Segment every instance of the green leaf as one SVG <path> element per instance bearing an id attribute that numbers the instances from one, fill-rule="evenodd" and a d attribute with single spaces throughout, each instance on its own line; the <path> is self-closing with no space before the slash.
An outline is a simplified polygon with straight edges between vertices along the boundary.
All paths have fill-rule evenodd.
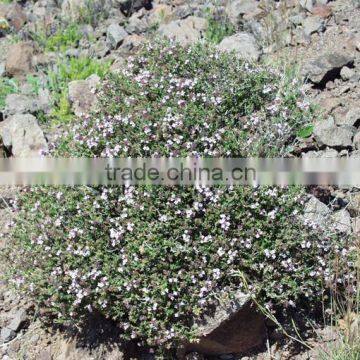
<path id="1" fill-rule="evenodd" d="M 314 127 L 313 125 L 308 125 L 304 127 L 297 132 L 297 136 L 301 138 L 306 138 L 310 137 L 313 133 Z"/>

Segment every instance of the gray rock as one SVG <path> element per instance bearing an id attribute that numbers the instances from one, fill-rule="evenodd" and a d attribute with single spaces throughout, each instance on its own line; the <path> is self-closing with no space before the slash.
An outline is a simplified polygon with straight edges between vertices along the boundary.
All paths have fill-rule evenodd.
<path id="1" fill-rule="evenodd" d="M 360 119 L 360 107 L 352 107 L 347 113 L 345 117 L 345 123 L 346 125 L 355 126 Z"/>
<path id="2" fill-rule="evenodd" d="M 148 13 L 147 18 L 147 19 L 149 26 L 158 26 L 161 24 L 166 23 L 173 19 L 173 9 L 170 5 L 162 4 L 158 4 L 154 3 L 153 5 L 153 9 Z"/>
<path id="3" fill-rule="evenodd" d="M 330 52 L 317 57 L 316 59 L 312 59 L 306 63 L 301 73 L 315 83 L 319 83 L 327 79 L 327 75 L 329 75 L 331 71 L 340 70 L 345 66 L 354 62 L 354 54 L 349 54 L 337 52 Z"/>
<path id="4" fill-rule="evenodd" d="M 118 56 L 120 57 L 117 57 L 111 66 L 110 71 L 116 73 L 120 73 L 123 69 L 124 71 L 125 65 L 126 67 L 126 62 L 125 58 Z"/>
<path id="5" fill-rule="evenodd" d="M 5 102 L 4 115 L 7 117 L 15 114 L 34 113 L 39 110 L 38 102 L 36 98 L 20 94 L 10 94 L 6 97 Z"/>
<path id="6" fill-rule="evenodd" d="M 295 15 L 294 15 L 289 18 L 290 21 L 295 25 L 302 25 L 305 19 L 305 18 L 304 14 L 300 13 Z"/>
<path id="7" fill-rule="evenodd" d="M 0 341 L 3 343 L 6 343 L 14 339 L 16 335 L 15 331 L 12 330 L 6 327 L 1 329 L 0 337 Z"/>
<path id="8" fill-rule="evenodd" d="M 354 234 L 359 235 L 360 233 L 360 217 L 355 217 L 357 218 L 352 219 L 352 229 L 354 233 Z"/>
<path id="9" fill-rule="evenodd" d="M 99 83 L 101 79 L 96 75 L 91 75 L 88 79 L 75 81 L 70 82 L 68 87 L 69 91 L 69 100 L 72 106 L 72 108 L 76 116 L 81 116 L 90 112 L 96 106 L 97 102 L 97 98 L 94 91 Z"/>
<path id="10" fill-rule="evenodd" d="M 185 19 L 181 20 L 176 20 L 169 23 L 161 25 L 158 30 L 161 35 L 174 40 L 185 46 L 195 43 L 203 38 L 205 32 L 208 27 L 208 23 L 207 19 L 191 16 Z"/>
<path id="11" fill-rule="evenodd" d="M 268 33 L 266 28 L 263 23 L 254 19 L 251 19 L 245 23 L 243 31 L 249 33 L 251 33 L 258 41 L 263 42 L 268 38 Z"/>
<path id="12" fill-rule="evenodd" d="M 134 34 L 139 34 L 144 32 L 147 30 L 149 26 L 147 21 L 143 18 L 139 18 L 137 15 L 137 13 L 134 13 L 129 20 L 128 25 L 126 26 L 126 30 L 129 34 L 136 33 Z"/>
<path id="13" fill-rule="evenodd" d="M 0 62 L 0 77 L 2 77 L 5 73 L 5 64 L 2 62 Z"/>
<path id="14" fill-rule="evenodd" d="M 349 203 L 347 208 L 352 216 L 359 216 L 360 214 L 360 193 L 353 193 L 355 194 L 350 194 L 349 199 Z"/>
<path id="15" fill-rule="evenodd" d="M 66 50 L 65 55 L 68 57 L 73 57 L 78 58 L 80 55 L 80 50 L 75 48 L 71 48 Z"/>
<path id="16" fill-rule="evenodd" d="M 117 24 L 113 23 L 108 27 L 107 32 L 107 43 L 115 50 L 128 35 L 124 28 Z"/>
<path id="17" fill-rule="evenodd" d="M 311 196 L 309 200 L 305 205 L 303 218 L 308 222 L 318 225 L 323 228 L 325 228 L 328 222 L 331 212 L 329 208 L 323 203 L 316 198 L 315 196 Z"/>
<path id="18" fill-rule="evenodd" d="M 249 294 L 245 294 L 239 291 L 235 296 L 234 300 L 229 302 L 225 306 L 224 304 L 218 307 L 213 315 L 205 317 L 205 318 L 201 323 L 197 324 L 196 332 L 201 336 L 205 336 L 209 334 L 221 325 L 223 322 L 228 320 L 231 316 L 242 308 L 247 303 L 251 300 L 251 296 Z"/>
<path id="19" fill-rule="evenodd" d="M 346 209 L 342 209 L 342 210 L 336 212 L 331 216 L 332 224 L 335 230 L 336 230 L 343 233 L 350 234 L 352 229 L 351 224 L 351 218 L 349 213 Z"/>
<path id="20" fill-rule="evenodd" d="M 244 294 L 239 291 L 235 294 L 235 298 L 232 300 L 227 296 L 220 300 L 220 304 L 215 310 L 213 314 L 205 317 L 202 322 L 197 322 L 194 329 L 196 336 L 200 340 L 192 343 L 185 342 L 181 350 L 182 354 L 178 352 L 178 358 L 184 358 L 185 353 L 194 352 L 209 354 L 241 353 L 261 344 L 265 337 L 265 325 L 264 316 L 256 312 L 251 300 L 251 296 Z"/>
<path id="21" fill-rule="evenodd" d="M 335 149 L 327 149 L 323 151 L 310 151 L 306 153 L 303 153 L 302 156 L 304 158 L 337 158 L 339 154 Z"/>
<path id="22" fill-rule="evenodd" d="M 2 18 L 6 19 L 8 23 L 16 32 L 20 31 L 27 20 L 27 17 L 25 12 L 22 6 L 15 1 L 8 1 L 7 4 L 0 4 L 1 7 L 0 12 L 0 18 Z M 4 1 L 1 2 L 4 3 Z"/>
<path id="23" fill-rule="evenodd" d="M 100 15 L 101 17 L 101 13 L 109 13 L 109 12 L 113 5 L 113 1 L 109 0 L 61 0 L 56 2 L 61 4 L 61 18 L 68 19 L 75 22 L 80 22 L 80 23 L 84 22 L 86 16 L 93 11 Z"/>
<path id="24" fill-rule="evenodd" d="M 49 349 L 46 349 L 42 350 L 39 354 L 39 360 L 53 360 L 53 358 L 51 354 L 51 351 Z"/>
<path id="25" fill-rule="evenodd" d="M 299 0 L 299 2 L 302 7 L 310 12 L 312 11 L 314 4 L 315 6 L 316 1 L 314 0 Z"/>
<path id="26" fill-rule="evenodd" d="M 7 327 L 12 330 L 16 332 L 18 332 L 26 322 L 28 319 L 27 315 L 26 310 L 22 309 L 19 309 L 14 315 L 11 321 Z"/>
<path id="27" fill-rule="evenodd" d="M 23 86 L 22 91 L 25 93 L 21 94 L 10 94 L 5 98 L 4 116 L 7 117 L 16 114 L 24 114 L 28 113 L 35 114 L 36 112 L 43 111 L 47 114 L 51 109 L 51 98 L 49 90 L 41 88 L 37 97 L 30 93 L 33 91 L 32 88 L 29 90 L 29 94 L 25 95 L 26 90 Z"/>
<path id="28" fill-rule="evenodd" d="M 34 69 L 33 59 L 35 50 L 32 42 L 20 42 L 10 46 L 7 54 L 5 68 L 8 75 L 16 77 L 22 77 L 27 75 L 33 71 Z"/>
<path id="29" fill-rule="evenodd" d="M 48 89 L 43 89 L 42 87 L 39 91 L 39 92 L 37 100 L 38 108 L 46 113 L 48 113 L 51 111 L 52 103 L 50 92 Z"/>
<path id="30" fill-rule="evenodd" d="M 225 11 L 229 18 L 232 23 L 236 25 L 240 22 L 243 16 L 248 14 L 257 12 L 259 4 L 257 1 L 253 0 L 233 0 L 229 1 L 225 9 Z"/>
<path id="31" fill-rule="evenodd" d="M 357 150 L 360 150 L 360 131 L 358 131 L 355 135 L 353 141 L 354 145 Z"/>
<path id="32" fill-rule="evenodd" d="M 345 81 L 349 80 L 354 76 L 355 72 L 354 70 L 346 66 L 342 68 L 340 74 L 342 79 Z"/>
<path id="33" fill-rule="evenodd" d="M 241 32 L 234 35 L 224 38 L 218 46 L 218 50 L 230 52 L 234 51 L 237 56 L 242 59 L 250 61 L 257 61 L 260 56 L 260 51 L 255 39 L 252 35 L 244 32 Z"/>
<path id="34" fill-rule="evenodd" d="M 337 107 L 332 113 L 335 119 L 335 123 L 338 125 L 358 126 L 358 120 L 360 120 L 360 109 L 356 104 L 352 103 L 348 103 L 346 107 Z"/>
<path id="35" fill-rule="evenodd" d="M 103 58 L 104 57 L 109 53 L 111 49 L 111 45 L 108 44 L 106 40 L 101 39 L 92 45 L 90 50 L 91 54 L 99 58 Z"/>
<path id="36" fill-rule="evenodd" d="M 0 124 L 0 135 L 3 140 L 4 146 L 11 149 L 13 156 L 18 157 L 35 157 L 39 156 L 40 152 L 48 150 L 47 142 L 41 129 L 39 126 L 35 117 L 29 114 L 17 114 L 8 118 Z"/>
<path id="37" fill-rule="evenodd" d="M 325 21 L 319 17 L 317 16 L 308 16 L 303 22 L 303 30 L 305 35 L 308 36 L 316 32 L 323 32 L 325 29 Z"/>
<path id="38" fill-rule="evenodd" d="M 118 51 L 118 55 L 125 57 L 130 56 L 128 55 L 132 54 L 137 51 L 146 40 L 146 38 L 140 35 L 134 34 L 130 35 L 126 38 L 121 46 Z"/>
<path id="39" fill-rule="evenodd" d="M 354 151 L 350 154 L 350 158 L 353 159 L 360 159 L 360 150 L 356 150 Z"/>
<path id="40" fill-rule="evenodd" d="M 320 145 L 324 145 L 332 147 L 350 147 L 352 144 L 352 140 L 355 130 L 355 128 L 348 126 L 339 127 L 334 124 L 334 118 L 329 118 L 329 119 L 315 123 L 314 130 L 313 134 Z"/>

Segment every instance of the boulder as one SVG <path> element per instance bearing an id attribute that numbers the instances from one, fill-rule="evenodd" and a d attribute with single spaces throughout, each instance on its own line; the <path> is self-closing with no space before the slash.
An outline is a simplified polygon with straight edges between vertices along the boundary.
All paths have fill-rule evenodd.
<path id="1" fill-rule="evenodd" d="M 242 59 L 249 61 L 257 61 L 260 56 L 260 51 L 255 40 L 254 36 L 245 32 L 241 32 L 234 35 L 224 38 L 217 47 L 219 51 L 235 52 L 236 56 Z"/>
<path id="2" fill-rule="evenodd" d="M 259 8 L 259 2 L 258 2 L 254 0 L 232 0 L 227 3 L 225 10 L 225 11 L 231 22 L 236 25 L 240 22 L 242 17 L 245 15 L 247 15 L 258 12 Z"/>
<path id="3" fill-rule="evenodd" d="M 90 112 L 96 106 L 97 102 L 97 98 L 94 90 L 95 90 L 101 79 L 96 75 L 91 75 L 88 79 L 84 80 L 73 81 L 69 83 L 69 100 L 72 106 L 72 108 L 76 116 L 81 116 Z"/>
<path id="4" fill-rule="evenodd" d="M 20 77 L 26 76 L 34 70 L 32 61 L 34 54 L 34 48 L 32 42 L 19 42 L 19 43 L 11 45 L 8 51 L 6 59 L 5 69 L 7 74 L 11 76 Z"/>
<path id="5" fill-rule="evenodd" d="M 5 64 L 2 62 L 0 62 L 0 77 L 2 77 L 5 73 Z"/>
<path id="6" fill-rule="evenodd" d="M 315 123 L 313 133 L 317 142 L 321 145 L 325 145 L 331 147 L 352 147 L 352 142 L 353 136 L 356 129 L 351 126 L 342 126 L 340 127 L 335 125 L 334 119 L 330 117 L 326 120 Z"/>
<path id="7" fill-rule="evenodd" d="M 153 9 L 150 12 L 147 19 L 148 19 L 149 26 L 153 26 L 160 25 L 164 23 L 168 23 L 172 19 L 173 15 L 173 11 L 171 7 L 171 6 L 164 4 L 155 4 Z"/>
<path id="8" fill-rule="evenodd" d="M 19 31 L 25 24 L 27 20 L 26 14 L 23 10 L 22 6 L 15 2 L 14 2 L 10 4 L 0 4 L 0 18 L 6 19 L 10 26 L 17 31 Z"/>
<path id="9" fill-rule="evenodd" d="M 228 299 L 223 301 L 216 309 L 213 315 L 205 317 L 202 322 L 198 322 L 195 328 L 196 333 L 199 341 L 192 343 L 184 343 L 182 347 L 179 351 L 179 358 L 184 358 L 184 355 L 189 352 L 199 352 L 206 355 L 217 355 L 231 353 L 239 353 L 247 351 L 262 344 L 266 335 L 264 316 L 257 311 L 255 306 L 252 304 L 250 296 L 241 292 L 237 292 L 232 302 Z"/>
<path id="10" fill-rule="evenodd" d="M 14 331 L 6 327 L 1 329 L 0 338 L 0 343 L 6 343 L 10 341 L 15 338 L 16 334 Z"/>
<path id="11" fill-rule="evenodd" d="M 40 111 L 44 111 L 46 113 L 50 112 L 51 108 L 51 100 L 50 93 L 48 89 L 39 89 L 39 93 L 37 97 L 29 93 L 25 96 L 25 89 L 22 89 L 23 94 L 10 94 L 6 97 L 5 101 L 5 105 L 3 113 L 5 117 L 7 117 L 16 114 L 24 114 L 29 113 L 34 114 Z"/>
<path id="12" fill-rule="evenodd" d="M 312 11 L 314 6 L 316 2 L 315 0 L 299 0 L 299 2 L 302 7 L 310 12 Z"/>
<path id="13" fill-rule="evenodd" d="M 17 31 L 19 31 L 25 24 L 27 20 L 26 14 L 25 13 L 20 5 L 16 3 L 12 3 L 7 13 L 7 19 L 11 27 L 12 27 Z"/>
<path id="14" fill-rule="evenodd" d="M 355 217 L 357 218 L 352 219 L 352 229 L 355 235 L 359 236 L 360 234 L 360 217 Z"/>
<path id="15" fill-rule="evenodd" d="M 148 23 L 144 17 L 139 17 L 136 13 L 131 16 L 125 29 L 126 29 L 127 33 L 132 34 L 139 34 L 144 32 L 149 28 L 149 24 Z"/>
<path id="16" fill-rule="evenodd" d="M 323 151 L 310 151 L 306 153 L 302 153 L 302 158 L 336 158 L 340 155 L 339 154 L 335 149 L 327 149 Z"/>
<path id="17" fill-rule="evenodd" d="M 356 150 L 354 151 L 350 154 L 350 158 L 353 159 L 360 159 L 360 150 Z"/>
<path id="18" fill-rule="evenodd" d="M 158 30 L 160 34 L 170 39 L 173 39 L 181 44 L 181 45 L 186 46 L 195 43 L 203 38 L 205 32 L 208 26 L 208 22 L 206 19 L 192 16 L 182 20 L 176 20 L 169 23 L 161 25 Z"/>
<path id="19" fill-rule="evenodd" d="M 353 143 L 356 149 L 359 150 L 360 150 L 360 131 L 358 131 L 355 135 L 353 141 Z"/>
<path id="20" fill-rule="evenodd" d="M 14 157 L 35 157 L 39 156 L 41 152 L 49 150 L 46 140 L 42 131 L 38 124 L 37 119 L 33 116 L 29 114 L 17 114 L 8 118 L 0 124 L 0 135 L 3 140 L 4 146 L 11 150 Z"/>
<path id="21" fill-rule="evenodd" d="M 110 53 L 111 49 L 111 45 L 109 45 L 107 41 L 103 39 L 98 40 L 98 41 L 91 45 L 90 52 L 91 56 L 95 56 L 99 58 L 102 58 L 106 56 Z"/>
<path id="22" fill-rule="evenodd" d="M 341 69 L 340 75 L 343 80 L 346 81 L 350 80 L 355 74 L 355 71 L 352 69 L 346 66 Z"/>
<path id="23" fill-rule="evenodd" d="M 343 233 L 350 234 L 352 229 L 351 222 L 351 218 L 349 212 L 345 209 L 341 209 L 343 210 L 338 211 L 331 215 L 331 222 L 335 230 L 336 230 Z"/>
<path id="24" fill-rule="evenodd" d="M 312 14 L 320 17 L 325 19 L 331 16 L 332 14 L 332 8 L 324 4 L 320 4 L 315 6 L 314 6 L 311 12 L 312 12 Z"/>
<path id="25" fill-rule="evenodd" d="M 313 224 L 318 225 L 323 228 L 325 228 L 327 224 L 330 217 L 331 212 L 329 208 L 323 203 L 314 196 L 312 194 L 309 200 L 305 205 L 303 217 L 305 221 L 310 223 Z"/>
<path id="26" fill-rule="evenodd" d="M 124 57 L 119 56 L 117 57 L 116 57 L 113 63 L 110 68 L 110 71 L 115 73 L 119 73 L 123 70 L 125 69 L 126 65 L 126 61 Z"/>
<path id="27" fill-rule="evenodd" d="M 339 107 L 334 112 L 335 122 L 338 126 L 339 125 L 357 126 L 357 124 L 360 119 L 360 107 L 352 104 L 351 103 L 350 108 L 351 109 Z"/>
<path id="28" fill-rule="evenodd" d="M 18 332 L 24 325 L 27 322 L 28 318 L 27 313 L 25 309 L 19 309 L 14 315 L 12 319 L 7 327 L 12 330 L 16 332 Z"/>
<path id="29" fill-rule="evenodd" d="M 44 89 L 42 87 L 39 91 L 37 101 L 38 109 L 43 111 L 47 114 L 51 112 L 52 103 L 50 91 L 48 89 Z"/>
<path id="30" fill-rule="evenodd" d="M 38 102 L 36 98 L 20 94 L 9 94 L 5 100 L 5 107 L 3 112 L 6 117 L 16 114 L 16 113 L 21 114 L 29 113 L 33 113 L 39 110 Z"/>
<path id="31" fill-rule="evenodd" d="M 341 69 L 345 66 L 354 63 L 354 54 L 349 54 L 337 52 L 329 52 L 308 61 L 305 65 L 302 71 L 302 74 L 314 83 L 318 84 L 321 83 L 325 83 L 331 79 L 336 73 L 340 74 Z"/>
<path id="32" fill-rule="evenodd" d="M 352 214 L 354 216 L 360 216 L 360 193 L 354 193 L 356 194 L 351 194 L 350 199 L 348 206 L 348 209 L 351 215 Z"/>
<path id="33" fill-rule="evenodd" d="M 306 18 L 303 22 L 303 29 L 305 36 L 309 36 L 314 33 L 319 32 L 323 32 L 325 29 L 325 21 L 321 18 L 317 16 L 311 16 Z"/>
<path id="34" fill-rule="evenodd" d="M 116 49 L 123 41 L 128 35 L 128 34 L 123 27 L 115 23 L 113 23 L 108 27 L 107 32 L 107 42 L 111 48 Z"/>
<path id="35" fill-rule="evenodd" d="M 145 37 L 141 35 L 134 34 L 126 37 L 118 51 L 120 55 L 129 55 L 137 51 L 144 42 L 146 42 L 146 38 Z"/>

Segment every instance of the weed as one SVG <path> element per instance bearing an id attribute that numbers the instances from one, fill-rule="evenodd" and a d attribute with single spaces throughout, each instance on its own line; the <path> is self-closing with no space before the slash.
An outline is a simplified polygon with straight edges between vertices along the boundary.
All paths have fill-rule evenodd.
<path id="1" fill-rule="evenodd" d="M 38 95 L 40 90 L 42 87 L 42 86 L 40 78 L 33 75 L 28 75 L 26 78 L 27 83 L 30 85 L 32 94 L 37 95 Z"/>
<path id="2" fill-rule="evenodd" d="M 4 109 L 5 104 L 5 100 L 7 95 L 18 92 L 18 85 L 16 81 L 12 79 L 0 77 L 0 110 Z"/>
<path id="3" fill-rule="evenodd" d="M 33 38 L 45 51 L 64 52 L 69 48 L 76 47 L 82 37 L 77 24 L 71 24 L 64 27 L 59 28 L 54 34 L 49 35 L 45 29 L 40 29 L 36 32 L 31 34 Z"/>
<path id="4" fill-rule="evenodd" d="M 209 18 L 208 21 L 208 27 L 206 31 L 205 38 L 210 42 L 215 44 L 219 44 L 225 37 L 233 35 L 235 32 L 235 26 L 229 22 L 227 21 L 220 21 L 213 18 Z"/>
<path id="5" fill-rule="evenodd" d="M 338 341 L 332 344 L 326 349 L 320 350 L 319 355 L 319 360 L 360 360 L 360 337 L 355 339 L 353 341 L 349 342 L 347 338 L 340 334 Z"/>
<path id="6" fill-rule="evenodd" d="M 102 21 L 108 18 L 109 14 L 102 1 L 88 0 L 86 0 L 85 6 L 80 8 L 79 9 L 79 22 L 89 24 L 95 27 Z"/>

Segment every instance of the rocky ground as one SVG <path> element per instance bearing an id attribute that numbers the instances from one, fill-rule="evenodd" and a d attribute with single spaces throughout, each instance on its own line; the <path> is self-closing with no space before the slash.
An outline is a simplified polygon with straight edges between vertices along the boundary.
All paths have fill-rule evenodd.
<path id="1" fill-rule="evenodd" d="M 61 128 L 58 123 L 50 124 L 43 119 L 52 116 L 53 104 L 52 89 L 44 85 L 49 75 L 48 68 L 55 68 L 59 57 L 88 57 L 105 62 L 112 61 L 111 71 L 119 70 L 127 57 L 134 53 L 141 43 L 156 36 L 171 37 L 185 45 L 218 37 L 213 20 L 223 28 L 231 24 L 232 30 L 215 46 L 224 51 L 235 51 L 239 57 L 252 61 L 278 62 L 299 66 L 310 101 L 319 105 L 322 115 L 314 125 L 313 133 L 304 140 L 299 140 L 293 155 L 305 157 L 360 157 L 360 2 L 355 0 L 303 0 L 297 1 L 215 0 L 211 1 L 161 0 L 120 0 L 90 1 L 91 7 L 83 10 L 88 3 L 83 0 L 39 0 L 41 1 L 0 2 L 0 79 L 15 80 L 14 93 L 4 97 L 4 104 L 0 106 L 0 149 L 4 156 L 30 156 L 48 148 L 48 144 Z M 39 322 L 37 309 L 9 289 L 5 283 L 0 282 L 0 356 L 4 359 L 96 359 L 151 358 L 151 354 L 144 352 L 137 353 L 129 344 L 126 349 L 114 339 L 115 326 L 94 321 L 82 339 L 73 338 L 74 329 L 65 333 L 55 329 L 48 331 Z M 326 204 L 314 196 L 306 210 L 315 221 L 323 221 L 328 216 L 345 232 L 360 233 L 360 191 L 355 188 L 327 188 Z M 97 101 L 93 90 L 101 79 L 94 73 L 86 79 L 70 81 L 66 86 L 71 113 L 78 115 L 89 112 Z M 65 55 L 53 49 L 45 49 L 36 35 L 44 29 L 57 29 L 63 20 L 80 23 L 81 39 L 64 49 Z M 274 334 L 270 339 L 271 345 L 255 354 L 244 356 L 223 354 L 219 359 L 296 359 L 317 359 L 316 350 L 304 351 L 297 355 L 291 354 L 289 345 L 280 346 Z M 11 201 L 14 192 L 4 188 L 1 192 L 0 221 L 2 232 L 6 231 L 5 223 L 10 221 L 6 203 Z M 318 345 L 333 341 L 333 333 L 325 328 L 313 342 Z M 29 74 L 37 78 L 36 93 Z M 190 355 L 189 359 L 200 359 L 201 355 Z"/>

